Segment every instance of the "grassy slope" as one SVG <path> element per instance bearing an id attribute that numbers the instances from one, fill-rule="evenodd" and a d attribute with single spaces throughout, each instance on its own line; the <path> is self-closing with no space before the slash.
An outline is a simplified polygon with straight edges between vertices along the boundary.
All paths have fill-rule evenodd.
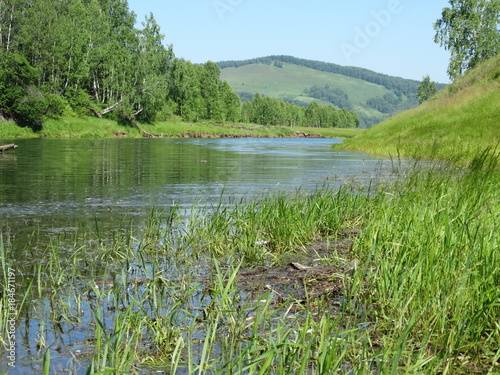
<path id="1" fill-rule="evenodd" d="M 209 137 L 216 137 L 229 134 L 248 137 L 283 137 L 292 136 L 298 132 L 315 134 L 329 138 L 350 138 L 362 131 L 357 129 L 313 128 L 266 126 L 261 126 L 253 124 L 240 124 L 189 123 L 181 121 L 170 121 L 168 122 L 161 122 L 153 125 L 147 124 L 140 125 L 141 129 L 153 134 L 169 137 L 181 137 L 196 133 Z M 112 120 L 89 118 L 64 117 L 56 119 L 49 119 L 45 122 L 43 131 L 35 134 L 31 129 L 19 127 L 13 123 L 0 123 L 0 143 L 7 142 L 1 140 L 9 140 L 17 138 L 32 138 L 36 137 L 59 138 L 111 138 L 117 136 L 113 133 L 118 132 L 124 136 L 132 138 L 143 137 L 138 128 L 121 125 Z"/>
<path id="2" fill-rule="evenodd" d="M 389 92 L 386 88 L 363 80 L 317 70 L 292 64 L 284 63 L 282 69 L 272 65 L 258 64 L 253 64 L 235 68 L 226 68 L 221 70 L 221 79 L 228 81 L 235 91 L 257 93 L 282 99 L 297 99 L 308 103 L 315 99 L 304 96 L 304 90 L 315 85 L 323 86 L 327 84 L 342 89 L 349 97 L 355 109 L 369 115 L 381 115 L 381 113 L 365 106 L 366 101 L 371 98 L 381 96 Z"/>
<path id="3" fill-rule="evenodd" d="M 460 160 L 468 160 L 479 151 L 489 147 L 495 147 L 500 140 L 500 55 L 481 65 L 457 80 L 431 100 L 414 109 L 402 113 L 389 119 L 348 140 L 340 147 L 353 150 L 361 150 L 376 154 L 398 155 L 410 157 L 447 159 L 451 157 Z"/>

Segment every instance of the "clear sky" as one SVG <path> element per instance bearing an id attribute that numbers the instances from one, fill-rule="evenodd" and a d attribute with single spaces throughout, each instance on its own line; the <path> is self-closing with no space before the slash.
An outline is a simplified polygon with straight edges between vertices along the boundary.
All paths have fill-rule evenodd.
<path id="1" fill-rule="evenodd" d="M 165 36 L 164 44 L 172 44 L 176 56 L 197 63 L 209 61 L 241 60 L 272 55 L 290 55 L 295 57 L 361 67 L 391 75 L 419 80 L 425 75 L 430 75 L 432 81 L 449 82 L 446 72 L 450 54 L 433 41 L 434 35 L 433 24 L 441 15 L 442 9 L 449 5 L 447 0 L 292 0 L 285 1 L 274 0 L 128 0 L 130 10 L 136 12 L 139 25 L 151 11 Z"/>

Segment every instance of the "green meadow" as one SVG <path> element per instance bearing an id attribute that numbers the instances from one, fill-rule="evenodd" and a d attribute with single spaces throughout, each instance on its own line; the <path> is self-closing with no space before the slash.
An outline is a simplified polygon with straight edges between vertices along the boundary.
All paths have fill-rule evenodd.
<path id="1" fill-rule="evenodd" d="M 226 68 L 221 70 L 221 79 L 226 80 L 236 92 L 242 92 L 257 93 L 285 100 L 298 100 L 308 103 L 316 100 L 305 95 L 304 91 L 315 85 L 323 86 L 327 84 L 341 89 L 346 93 L 353 104 L 355 110 L 368 116 L 381 116 L 380 112 L 365 105 L 366 101 L 371 98 L 379 97 L 391 92 L 385 87 L 359 79 L 346 76 L 317 70 L 294 64 L 283 63 L 281 68 L 272 65 L 258 64 L 247 65 L 236 68 Z M 321 104 L 331 104 L 325 102 Z"/>

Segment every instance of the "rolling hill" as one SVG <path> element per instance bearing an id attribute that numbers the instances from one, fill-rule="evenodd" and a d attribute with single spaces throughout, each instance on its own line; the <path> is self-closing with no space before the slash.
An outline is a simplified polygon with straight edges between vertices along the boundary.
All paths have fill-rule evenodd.
<path id="1" fill-rule="evenodd" d="M 404 110 L 418 106 L 417 89 L 420 82 L 381 74 L 365 69 L 353 67 L 347 67 L 334 64 L 296 58 L 289 56 L 270 56 L 244 61 L 228 61 L 216 63 L 221 70 L 221 79 L 227 81 L 238 94 L 242 100 L 250 100 L 257 93 L 305 106 L 314 101 L 356 111 L 360 118 L 362 127 L 368 127 Z M 437 87 L 443 88 L 444 84 Z"/>

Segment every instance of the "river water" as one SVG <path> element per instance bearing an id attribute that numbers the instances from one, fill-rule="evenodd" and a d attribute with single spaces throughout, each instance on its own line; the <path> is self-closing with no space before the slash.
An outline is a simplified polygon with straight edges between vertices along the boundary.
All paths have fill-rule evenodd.
<path id="1" fill-rule="evenodd" d="M 65 237 L 71 245 L 76 233 L 86 228 L 97 228 L 108 235 L 128 221 L 141 222 L 153 207 L 181 206 L 187 213 L 192 205 L 214 205 L 221 201 L 227 204 L 233 199 L 251 199 L 271 193 L 311 191 L 324 186 L 337 187 L 346 184 L 367 184 L 378 178 L 384 178 L 392 172 L 393 164 L 391 160 L 354 152 L 332 150 L 331 145 L 343 141 L 339 139 L 129 139 L 90 140 L 80 139 L 32 139 L 15 141 L 19 148 L 0 154 L 0 233 L 5 244 L 6 263 L 18 273 L 15 285 L 18 305 L 30 279 L 38 279 L 30 288 L 39 292 L 27 300 L 15 327 L 17 368 L 9 368 L 11 374 L 40 374 L 44 344 L 54 352 L 51 365 L 62 373 L 73 363 L 74 373 L 85 373 L 89 358 L 75 360 L 74 353 L 89 353 L 91 349 L 94 298 L 86 288 L 99 266 L 86 276 L 88 266 L 84 260 L 77 276 L 72 278 L 74 285 L 61 285 L 61 280 L 54 281 L 51 267 L 45 266 L 43 258 L 49 256 L 42 250 L 51 244 L 63 245 Z M 39 286 L 45 282 L 58 285 L 58 296 L 67 289 L 66 311 L 73 311 L 76 323 L 63 324 L 53 318 L 53 306 L 63 302 L 54 300 L 55 291 Z M 0 373 L 6 369 L 3 352 L 0 362 Z M 105 321 L 111 326 L 115 318 L 112 314 Z M 68 259 L 59 260 L 66 263 L 75 249 L 70 249 Z M 82 257 L 95 258 L 95 252 Z M 201 305 L 201 301 L 191 301 L 194 306 Z M 3 139 L 0 144 L 12 143 Z M 101 261 L 103 269 L 107 263 Z"/>
<path id="2" fill-rule="evenodd" d="M 95 140 L 75 139 L 31 139 L 16 141 L 17 149 L 0 154 L 0 230 L 6 235 L 22 236 L 36 230 L 56 233 L 98 221 L 104 228 L 113 227 L 116 221 L 122 222 L 124 217 L 142 215 L 150 207 L 164 207 L 174 205 L 189 206 L 195 203 L 206 204 L 216 203 L 222 197 L 249 197 L 280 191 L 313 190 L 324 185 L 337 186 L 355 181 L 365 183 L 390 170 L 391 161 L 354 152 L 332 150 L 330 146 L 341 139 L 118 139 Z"/>

